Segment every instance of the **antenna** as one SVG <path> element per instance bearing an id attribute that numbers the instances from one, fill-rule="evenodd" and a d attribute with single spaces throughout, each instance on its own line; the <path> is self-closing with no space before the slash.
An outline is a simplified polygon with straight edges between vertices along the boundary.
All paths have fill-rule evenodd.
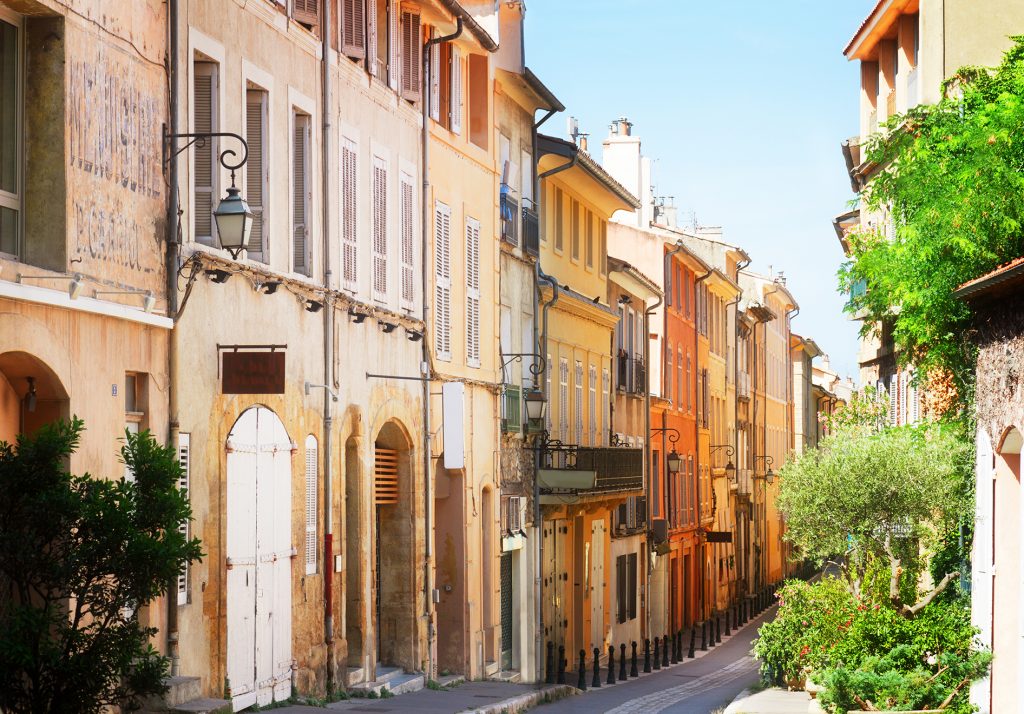
<path id="1" fill-rule="evenodd" d="M 573 140 L 575 142 L 579 134 L 579 123 L 577 118 L 570 115 L 567 119 L 567 133 Z"/>

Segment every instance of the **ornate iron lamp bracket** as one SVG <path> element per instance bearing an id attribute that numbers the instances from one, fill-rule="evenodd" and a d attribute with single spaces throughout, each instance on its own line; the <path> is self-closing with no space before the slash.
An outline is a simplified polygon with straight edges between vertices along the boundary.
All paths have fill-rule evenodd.
<path id="1" fill-rule="evenodd" d="M 218 161 L 223 167 L 231 172 L 232 187 L 234 186 L 235 172 L 246 164 L 248 156 L 248 145 L 244 138 L 238 134 L 229 132 L 186 133 L 174 134 L 169 134 L 166 123 L 163 127 L 163 164 L 167 165 L 172 158 L 178 155 L 193 145 L 204 146 L 208 140 L 221 137 L 235 139 L 241 144 L 242 150 L 241 158 L 236 162 L 232 160 L 239 155 L 234 149 L 225 149 L 218 154 Z M 183 146 L 176 147 L 177 139 L 189 139 Z"/>

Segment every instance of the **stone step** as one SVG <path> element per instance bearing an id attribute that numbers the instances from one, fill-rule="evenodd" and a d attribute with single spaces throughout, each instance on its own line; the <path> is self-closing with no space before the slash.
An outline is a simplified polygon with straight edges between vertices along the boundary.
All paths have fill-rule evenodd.
<path id="1" fill-rule="evenodd" d="M 197 698 L 177 705 L 169 709 L 170 714 L 232 714 L 232 705 L 230 700 L 206 698 Z"/>
<path id="2" fill-rule="evenodd" d="M 484 667 L 485 676 L 489 678 L 491 677 L 500 671 L 500 663 L 496 661 L 485 663 L 485 669 Z"/>
<path id="3" fill-rule="evenodd" d="M 521 672 L 510 670 L 502 670 L 488 677 L 490 680 L 511 683 L 519 683 L 521 680 Z"/>
<path id="4" fill-rule="evenodd" d="M 144 714 L 166 712 L 181 704 L 201 697 L 201 681 L 200 677 L 174 676 L 163 680 L 169 690 L 162 696 L 154 696 L 144 702 L 140 711 Z"/>
<path id="5" fill-rule="evenodd" d="M 346 686 L 351 688 L 356 685 L 364 682 L 366 675 L 364 668 L 360 667 L 348 667 L 346 674 Z"/>
<path id="6" fill-rule="evenodd" d="M 376 669 L 376 682 L 381 683 L 386 683 L 402 675 L 404 671 L 398 667 L 391 667 L 378 665 Z"/>
<path id="7" fill-rule="evenodd" d="M 422 673 L 410 673 L 408 674 L 402 674 L 388 681 L 387 686 L 394 695 L 400 695 L 418 691 L 424 688 L 425 684 L 425 675 Z"/>

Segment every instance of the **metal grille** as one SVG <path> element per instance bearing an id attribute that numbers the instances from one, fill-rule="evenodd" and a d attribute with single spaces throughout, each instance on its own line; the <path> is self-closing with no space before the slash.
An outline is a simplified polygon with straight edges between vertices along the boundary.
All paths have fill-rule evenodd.
<path id="1" fill-rule="evenodd" d="M 506 552 L 501 555 L 500 569 L 501 585 L 501 646 L 503 657 L 507 652 L 510 656 L 512 648 L 513 626 L 513 581 L 512 552 Z"/>

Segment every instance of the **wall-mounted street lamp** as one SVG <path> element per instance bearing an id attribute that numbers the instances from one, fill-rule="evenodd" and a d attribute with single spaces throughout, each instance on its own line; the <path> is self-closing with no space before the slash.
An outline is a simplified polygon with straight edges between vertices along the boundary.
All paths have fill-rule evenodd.
<path id="1" fill-rule="evenodd" d="M 71 299 L 77 299 L 84 288 L 84 276 L 80 273 L 75 273 L 69 276 L 62 276 L 56 275 L 52 276 L 38 275 L 23 275 L 19 273 L 16 277 L 16 282 L 21 283 L 27 280 L 69 280 L 68 294 Z"/>
<path id="2" fill-rule="evenodd" d="M 773 483 L 775 474 L 772 469 L 773 463 L 773 457 L 769 455 L 754 455 L 755 465 L 758 460 L 764 460 L 767 468 L 764 477 L 767 484 L 770 485 Z"/>
<path id="3" fill-rule="evenodd" d="M 534 387 L 527 391 L 524 396 L 525 407 L 527 414 L 528 421 L 533 425 L 538 426 L 543 423 L 547 405 L 547 397 L 541 389 Z"/>
<path id="4" fill-rule="evenodd" d="M 682 468 L 682 456 L 678 454 L 674 446 L 680 436 L 679 432 L 675 428 L 669 427 L 652 427 L 650 430 L 652 434 L 656 432 L 661 433 L 667 433 L 669 442 L 672 446 L 671 452 L 666 456 L 666 463 L 669 472 L 675 474 L 680 472 Z"/>
<path id="5" fill-rule="evenodd" d="M 121 295 L 143 295 L 143 302 L 142 306 L 145 313 L 151 313 L 156 304 L 156 299 L 152 291 L 139 291 L 126 290 L 122 291 L 96 291 L 95 296 L 116 294 Z"/>
<path id="6" fill-rule="evenodd" d="M 724 449 L 726 454 L 729 459 L 725 467 L 726 475 L 731 480 L 735 479 L 736 468 L 731 458 L 735 454 L 735 450 L 733 446 L 728 444 L 723 445 L 712 445 L 710 448 L 710 454 L 714 454 L 717 450 Z"/>
<path id="7" fill-rule="evenodd" d="M 236 164 L 228 159 L 237 155 L 233 149 L 226 149 L 219 154 L 218 160 L 223 167 L 231 172 L 231 185 L 227 190 L 227 196 L 222 199 L 213 214 L 216 222 L 218 237 L 222 248 L 228 251 L 235 260 L 247 246 L 253 222 L 253 213 L 235 185 L 235 171 L 245 165 L 248 155 L 248 144 L 239 134 L 224 132 L 170 134 L 165 124 L 163 152 L 164 164 L 194 144 L 204 146 L 208 140 L 217 137 L 230 137 L 240 142 L 243 152 L 240 160 Z M 190 139 L 184 145 L 176 149 L 174 145 L 176 139 Z"/>

